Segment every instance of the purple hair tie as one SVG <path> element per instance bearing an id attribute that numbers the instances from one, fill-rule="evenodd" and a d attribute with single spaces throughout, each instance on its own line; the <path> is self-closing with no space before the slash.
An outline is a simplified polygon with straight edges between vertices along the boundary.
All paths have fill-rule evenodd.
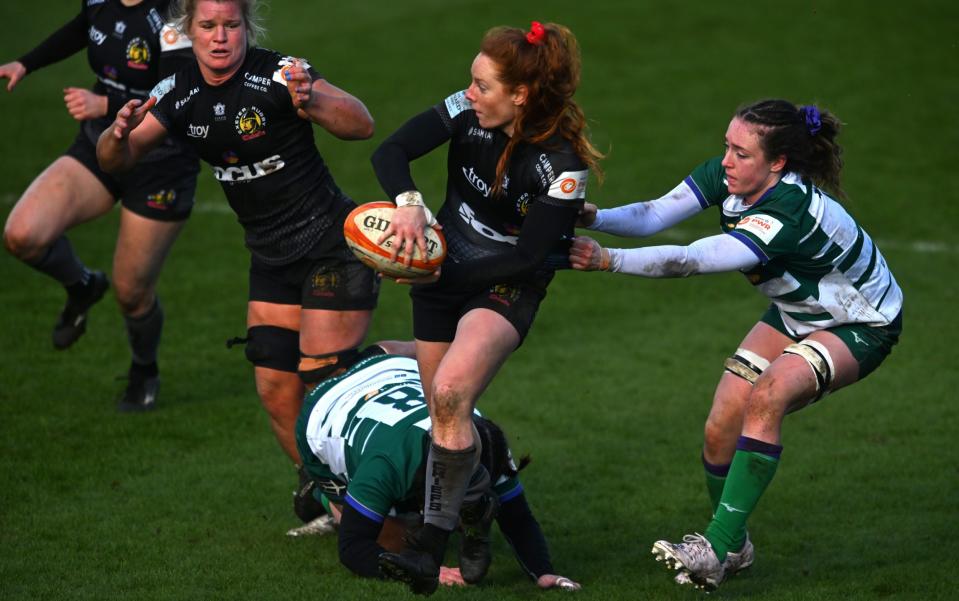
<path id="1" fill-rule="evenodd" d="M 822 127 L 821 115 L 819 109 L 814 105 L 808 105 L 800 107 L 800 112 L 802 113 L 807 130 L 811 136 L 817 135 L 820 131 Z"/>

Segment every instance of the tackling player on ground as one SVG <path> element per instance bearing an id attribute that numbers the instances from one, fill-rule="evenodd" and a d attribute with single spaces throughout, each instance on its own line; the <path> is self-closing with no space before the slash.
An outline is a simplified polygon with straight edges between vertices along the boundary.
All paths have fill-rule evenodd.
<path id="1" fill-rule="evenodd" d="M 400 550 L 396 539 L 406 528 L 400 517 L 413 515 L 413 529 L 418 528 L 423 498 L 430 420 L 415 360 L 409 358 L 414 351 L 414 344 L 385 340 L 362 351 L 359 361 L 342 375 L 323 382 L 307 396 L 297 427 L 297 440 L 305 469 L 333 505 L 335 515 L 341 515 L 338 530 L 340 560 L 349 569 L 362 577 L 380 577 L 381 556 L 388 566 L 392 553 Z M 492 422 L 474 414 L 473 420 L 483 443 L 481 466 L 485 477 L 475 477 L 466 498 L 486 497 L 493 502 L 480 505 L 488 510 L 483 516 L 463 516 L 463 538 L 485 537 L 494 517 L 523 568 L 542 588 L 579 589 L 578 583 L 554 574 L 545 538 L 531 511 L 517 475 L 519 470 L 513 463 L 503 432 Z M 462 555 L 459 568 L 441 568 L 437 581 L 450 585 L 479 581 L 488 568 L 489 555 Z M 429 594 L 436 583 L 414 582 L 415 591 Z M 482 528 L 470 530 L 468 524 L 482 522 Z"/>
<path id="2" fill-rule="evenodd" d="M 402 556 L 392 556 L 394 576 L 411 581 L 435 582 L 449 533 L 457 526 L 464 495 L 483 451 L 471 418 L 477 400 L 501 366 L 527 335 L 555 269 L 546 259 L 561 246 L 560 258 L 566 264 L 564 237 L 569 236 L 584 199 L 589 167 L 596 167 L 600 156 L 587 139 L 584 114 L 572 98 L 579 84 L 580 60 L 576 37 L 563 25 L 534 23 L 530 32 L 504 27 L 489 30 L 472 65 L 470 86 L 408 121 L 379 147 L 372 160 L 383 189 L 399 205 L 384 239 L 394 235 L 395 249 L 406 259 L 416 252 L 425 253 L 424 228 L 433 220 L 410 174 L 410 162 L 448 143 L 448 176 L 445 202 L 437 215 L 448 242 L 448 256 L 439 273 L 416 281 L 411 291 L 418 362 L 433 425 L 428 462 L 425 525 Z"/>
<path id="3" fill-rule="evenodd" d="M 873 240 L 828 192 L 840 197 L 841 148 L 836 142 L 841 122 L 833 115 L 814 106 L 799 107 L 785 100 L 765 100 L 739 109 L 726 130 L 724 155 L 703 163 L 675 189 L 662 198 L 597 212 L 595 206 L 587 205 L 582 223 L 598 231 L 625 236 L 650 236 L 712 206 L 719 207 L 722 233 L 682 246 L 659 246 L 631 249 L 609 249 L 586 237 L 576 239 L 569 255 L 574 269 L 605 270 L 649 277 L 681 277 L 738 270 L 773 303 L 726 362 L 706 425 L 702 459 L 714 515 L 704 534 L 686 535 L 683 543 L 655 542 L 653 553 L 680 572 L 676 580 L 712 589 L 730 575 L 752 564 L 754 553 L 745 524 L 773 477 L 782 452 L 780 427 L 786 414 L 804 408 L 831 392 L 865 378 L 888 356 L 901 335 L 903 294 Z"/>

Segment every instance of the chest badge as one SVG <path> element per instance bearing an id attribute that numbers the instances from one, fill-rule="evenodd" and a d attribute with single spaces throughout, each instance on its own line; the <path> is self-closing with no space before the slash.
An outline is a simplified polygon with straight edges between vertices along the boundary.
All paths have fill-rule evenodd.
<path id="1" fill-rule="evenodd" d="M 151 55 L 149 47 L 145 40 L 139 37 L 135 37 L 129 42 L 126 49 L 127 65 L 132 68 L 140 70 L 144 70 L 148 69 Z"/>
<path id="2" fill-rule="evenodd" d="M 235 126 L 238 133 L 243 141 L 248 141 L 259 137 L 265 135 L 266 118 L 262 111 L 254 106 L 240 109 L 235 119 Z"/>

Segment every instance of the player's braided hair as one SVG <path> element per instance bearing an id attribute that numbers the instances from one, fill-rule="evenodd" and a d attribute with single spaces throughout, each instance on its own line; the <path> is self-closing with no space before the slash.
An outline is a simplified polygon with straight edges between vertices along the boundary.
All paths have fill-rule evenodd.
<path id="1" fill-rule="evenodd" d="M 259 38 L 265 35 L 266 31 L 258 11 L 258 0 L 215 0 L 219 2 L 233 2 L 238 5 L 243 16 L 247 37 L 247 45 L 251 47 L 255 46 Z M 169 18 L 176 24 L 176 28 L 183 34 L 189 34 L 193 24 L 194 17 L 199 0 L 177 0 L 171 7 Z"/>
<path id="2" fill-rule="evenodd" d="M 482 446 L 481 463 L 488 470 L 492 484 L 504 476 L 508 478 L 514 476 L 531 462 L 530 456 L 523 456 L 518 466 L 514 466 L 510 454 L 509 446 L 505 434 L 497 424 L 483 417 L 474 416 L 473 420 L 481 439 Z"/>
<path id="3" fill-rule="evenodd" d="M 796 172 L 811 179 L 819 186 L 840 197 L 845 197 L 840 184 L 840 174 L 843 164 L 841 156 L 842 148 L 836 141 L 842 124 L 835 115 L 814 105 L 800 107 L 786 100 L 778 99 L 766 99 L 739 108 L 735 116 L 746 122 L 756 125 L 761 148 L 768 161 L 784 155 L 787 159 L 785 170 Z"/>
<path id="4" fill-rule="evenodd" d="M 577 156 L 602 180 L 602 172 L 598 161 L 605 157 L 593 146 L 588 137 L 585 115 L 573 98 L 580 82 L 581 62 L 578 43 L 572 32 L 565 26 L 554 23 L 543 23 L 538 29 L 535 43 L 530 41 L 527 32 L 514 27 L 496 27 L 486 32 L 479 50 L 497 65 L 499 80 L 511 91 L 524 84 L 528 90 L 526 103 L 519 108 L 512 135 L 497 164 L 493 194 L 500 194 L 505 173 L 512 153 L 518 143 L 541 144 L 557 134 L 571 143 Z"/>

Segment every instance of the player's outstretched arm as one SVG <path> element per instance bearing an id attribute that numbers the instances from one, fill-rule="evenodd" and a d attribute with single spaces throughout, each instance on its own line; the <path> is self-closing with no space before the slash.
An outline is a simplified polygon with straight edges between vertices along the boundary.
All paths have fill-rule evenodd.
<path id="1" fill-rule="evenodd" d="M 97 144 L 97 157 L 101 168 L 110 173 L 125 171 L 131 169 L 142 156 L 161 143 L 167 134 L 166 129 L 148 112 L 157 102 L 156 97 L 151 97 L 145 103 L 137 99 L 127 102 L 119 111 L 113 124 L 102 132 Z"/>

